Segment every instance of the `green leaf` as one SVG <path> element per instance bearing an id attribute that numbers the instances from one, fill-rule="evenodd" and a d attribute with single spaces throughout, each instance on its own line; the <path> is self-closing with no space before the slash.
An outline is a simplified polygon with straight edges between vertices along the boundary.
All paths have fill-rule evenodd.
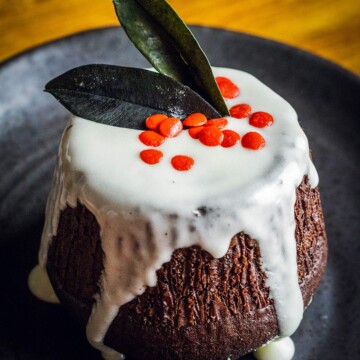
<path id="1" fill-rule="evenodd" d="M 159 72 L 183 83 L 187 85 L 196 91 L 218 110 L 224 116 L 229 115 L 227 107 L 215 81 L 209 62 L 194 36 L 189 29 L 177 14 L 165 0 L 113 0 L 117 15 L 125 31 L 133 43 L 139 50 Z"/>
<path id="2" fill-rule="evenodd" d="M 168 77 L 158 73 L 142 69 L 117 66 L 96 64 L 97 65 L 86 65 L 75 68 L 51 80 L 45 87 L 45 91 L 50 93 L 63 105 L 76 116 L 104 124 L 135 129 L 144 129 L 145 119 L 155 113 L 163 113 L 169 116 L 176 117 L 183 119 L 188 115 L 195 112 L 202 112 L 209 118 L 217 118 L 221 115 L 200 96 L 188 87 Z"/>

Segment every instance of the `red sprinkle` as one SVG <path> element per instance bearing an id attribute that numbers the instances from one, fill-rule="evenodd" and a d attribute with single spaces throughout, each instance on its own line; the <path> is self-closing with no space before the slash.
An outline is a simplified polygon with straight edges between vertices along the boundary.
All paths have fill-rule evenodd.
<path id="1" fill-rule="evenodd" d="M 224 136 L 222 143 L 221 141 L 221 146 L 226 148 L 231 147 L 240 142 L 240 135 L 234 131 L 232 130 L 224 130 L 222 131 Z"/>
<path id="2" fill-rule="evenodd" d="M 221 144 L 223 140 L 224 136 L 222 132 L 218 127 L 212 126 L 208 126 L 201 130 L 199 134 L 199 139 L 202 144 L 209 146 L 216 146 Z"/>
<path id="3" fill-rule="evenodd" d="M 193 127 L 188 130 L 190 136 L 194 139 L 198 139 L 199 137 L 199 133 L 200 133 L 203 128 L 204 130 L 204 126 L 200 126 L 196 127 Z"/>
<path id="4" fill-rule="evenodd" d="M 146 163 L 151 165 L 159 163 L 163 156 L 163 154 L 161 151 L 153 149 L 148 149 L 140 152 L 140 158 Z"/>
<path id="5" fill-rule="evenodd" d="M 161 135 L 151 130 L 147 130 L 139 134 L 139 138 L 142 143 L 148 146 L 151 146 L 156 147 L 161 145 L 165 140 L 165 138 Z"/>
<path id="6" fill-rule="evenodd" d="M 242 138 L 241 142 L 243 147 L 254 150 L 258 150 L 264 147 L 265 145 L 265 141 L 264 139 L 259 133 L 255 132 L 247 132 Z"/>
<path id="7" fill-rule="evenodd" d="M 152 130 L 156 130 L 161 122 L 167 118 L 167 116 L 163 114 L 153 114 L 146 119 L 145 124 L 147 128 Z"/>
<path id="8" fill-rule="evenodd" d="M 163 136 L 168 137 L 175 137 L 182 131 L 183 127 L 183 125 L 181 121 L 177 118 L 170 117 L 162 121 L 159 126 L 159 131 Z"/>
<path id="9" fill-rule="evenodd" d="M 218 118 L 216 119 L 212 119 L 207 121 L 205 125 L 206 126 L 214 126 L 220 129 L 222 129 L 226 127 L 228 123 L 228 120 L 224 118 Z"/>
<path id="10" fill-rule="evenodd" d="M 251 111 L 251 109 L 250 105 L 246 104 L 239 104 L 230 108 L 230 115 L 235 118 L 241 119 L 246 117 L 250 115 Z"/>
<path id="11" fill-rule="evenodd" d="M 204 125 L 207 121 L 207 119 L 205 115 L 201 113 L 194 113 L 185 118 L 184 122 L 183 120 L 183 125 L 186 126 L 191 127 L 200 126 Z"/>
<path id="12" fill-rule="evenodd" d="M 266 112 L 256 112 L 251 115 L 249 123 L 251 123 L 249 124 L 255 127 L 262 128 L 269 126 L 273 124 L 273 116 Z"/>
<path id="13" fill-rule="evenodd" d="M 194 160 L 190 157 L 183 155 L 176 155 L 171 159 L 171 163 L 174 168 L 175 169 L 179 171 L 186 171 L 191 169 L 194 164 Z"/>
<path id="14" fill-rule="evenodd" d="M 231 99 L 237 97 L 239 94 L 239 88 L 229 79 L 225 77 L 216 77 L 215 79 L 222 95 L 224 98 Z"/>

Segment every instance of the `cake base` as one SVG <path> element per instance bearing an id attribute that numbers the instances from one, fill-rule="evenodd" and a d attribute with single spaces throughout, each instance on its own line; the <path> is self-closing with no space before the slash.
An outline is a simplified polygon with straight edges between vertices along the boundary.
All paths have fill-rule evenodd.
<path id="1" fill-rule="evenodd" d="M 266 283 L 266 276 L 261 267 L 261 253 L 257 242 L 244 233 L 240 233 L 233 237 L 228 251 L 223 258 L 216 259 L 197 246 L 175 250 L 170 262 L 164 264 L 157 272 L 157 286 L 146 289 L 144 293 L 121 307 L 117 316 L 107 332 L 104 343 L 133 359 L 216 359 L 237 358 L 255 349 L 278 335 L 279 331 L 275 308 Z M 75 209 L 68 207 L 61 213 L 57 234 L 52 241 L 48 254 L 47 271 L 59 299 L 80 322 L 85 327 L 91 312 L 94 294 L 99 292 L 98 283 L 103 267 L 99 224 L 91 212 L 79 203 Z M 309 303 L 325 270 L 327 251 L 325 228 L 318 189 L 311 189 L 306 176 L 298 188 L 295 209 L 298 274 L 305 308 Z"/>

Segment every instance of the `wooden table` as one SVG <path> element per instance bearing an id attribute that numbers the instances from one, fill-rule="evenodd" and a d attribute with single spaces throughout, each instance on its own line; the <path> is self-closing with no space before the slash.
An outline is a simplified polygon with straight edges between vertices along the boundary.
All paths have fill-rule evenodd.
<path id="1" fill-rule="evenodd" d="M 296 46 L 331 60 L 360 75 L 360 0 L 194 0 L 168 0 L 187 23 L 225 28 L 257 35 L 273 39 Z M 0 0 L 0 61 L 24 50 L 48 41 L 73 33 L 88 29 L 118 24 L 111 0 L 18 0 L 14 1 Z"/>

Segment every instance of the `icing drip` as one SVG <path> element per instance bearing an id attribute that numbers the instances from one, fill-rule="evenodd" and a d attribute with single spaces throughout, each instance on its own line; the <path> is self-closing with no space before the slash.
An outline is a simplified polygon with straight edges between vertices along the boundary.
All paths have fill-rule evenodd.
<path id="1" fill-rule="evenodd" d="M 224 256 L 227 251 L 232 237 L 238 232 L 243 231 L 258 241 L 261 249 L 263 266 L 274 302 L 282 337 L 291 335 L 299 325 L 303 312 L 303 301 L 298 283 L 296 253 L 294 209 L 296 190 L 304 175 L 308 175 L 313 188 L 317 185 L 317 173 L 309 157 L 309 149 L 306 137 L 298 123 L 296 113 L 287 102 L 251 75 L 237 70 L 214 68 L 215 75 L 230 77 L 240 89 L 240 96 L 227 101 L 228 108 L 240 103 L 250 104 L 253 111 L 265 111 L 271 113 L 275 122 L 270 128 L 256 129 L 266 140 L 266 146 L 260 151 L 246 150 L 239 145 L 229 148 L 205 146 L 192 139 L 185 130 L 177 137 L 165 142 L 159 148 L 165 155 L 158 165 L 150 166 L 139 160 L 139 153 L 146 147 L 138 141 L 139 130 L 116 128 L 77 118 L 72 119 L 64 133 L 60 148 L 58 164 L 47 206 L 47 216 L 42 239 L 39 260 L 41 265 L 45 266 L 48 247 L 52 237 L 56 234 L 60 211 L 67 206 L 75 207 L 78 201 L 88 208 L 95 216 L 100 226 L 103 251 L 105 255 L 104 271 L 100 280 L 100 292 L 97 296 L 87 327 L 87 336 L 92 345 L 103 351 L 111 351 L 102 343 L 107 331 L 118 312 L 119 307 L 144 292 L 145 288 L 156 284 L 156 270 L 169 260 L 174 249 L 198 245 L 217 258 Z M 175 154 L 187 154 L 195 160 L 196 166 L 187 172 L 177 172 L 171 167 L 170 160 Z M 242 135 L 255 129 L 245 119 L 228 118 L 228 128 Z"/>
<path id="2" fill-rule="evenodd" d="M 288 337 L 283 337 L 285 338 L 280 338 L 273 341 L 261 347 L 252 353 L 256 359 L 261 360 L 290 360 L 293 358 L 295 351 L 295 347 L 293 341 Z"/>

